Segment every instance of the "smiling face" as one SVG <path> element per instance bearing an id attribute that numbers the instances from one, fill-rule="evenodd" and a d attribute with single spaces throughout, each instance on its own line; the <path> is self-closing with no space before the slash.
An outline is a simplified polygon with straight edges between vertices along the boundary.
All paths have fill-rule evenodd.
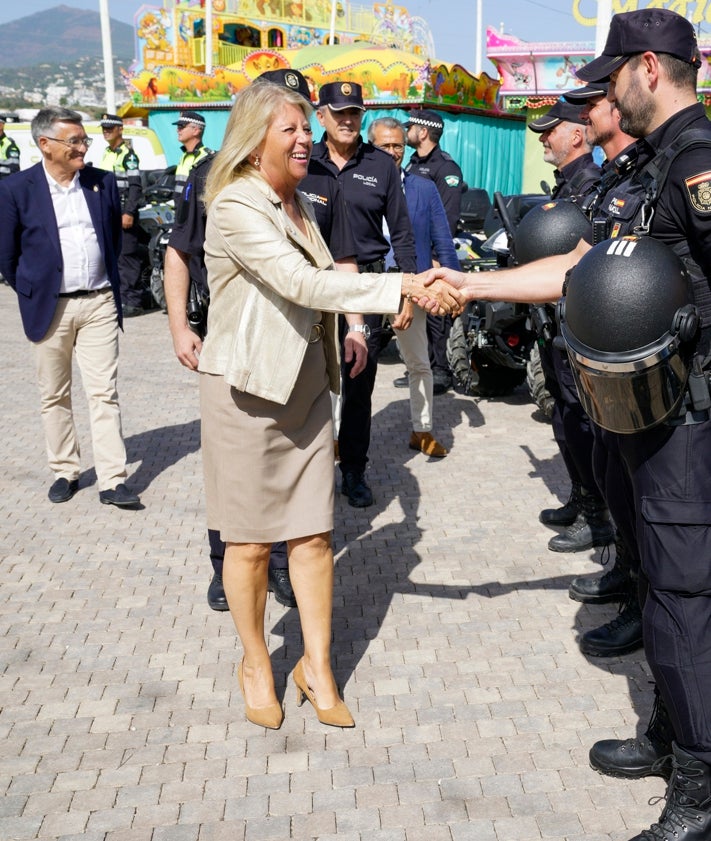
<path id="1" fill-rule="evenodd" d="M 577 126 L 567 121 L 561 121 L 552 128 L 541 132 L 539 139 L 543 146 L 543 153 L 544 161 L 558 168 L 564 165 L 569 161 L 574 150 L 574 134 L 577 129 L 582 130 L 582 126 Z"/>
<path id="2" fill-rule="evenodd" d="M 614 103 L 604 96 L 597 96 L 587 100 L 585 105 L 581 111 L 581 117 L 587 121 L 585 132 L 588 143 L 592 146 L 603 146 L 615 136 L 619 123 L 619 113 Z"/>
<path id="3" fill-rule="evenodd" d="M 39 138 L 39 147 L 44 157 L 49 172 L 61 183 L 71 179 L 76 172 L 84 168 L 85 164 L 84 160 L 88 147 L 83 141 L 88 139 L 82 123 L 55 122 L 47 135 Z"/>
<path id="4" fill-rule="evenodd" d="M 292 195 L 299 183 L 307 173 L 309 160 L 313 144 L 311 127 L 308 119 L 300 107 L 290 104 L 284 104 L 274 115 L 268 129 L 263 142 L 255 152 L 259 159 L 259 172 L 279 195 Z"/>
<path id="5" fill-rule="evenodd" d="M 353 147 L 357 145 L 362 123 L 363 111 L 358 108 L 348 108 L 336 111 L 327 106 L 318 109 L 317 116 L 320 123 L 324 128 L 329 139 L 333 142 L 345 147 Z"/>

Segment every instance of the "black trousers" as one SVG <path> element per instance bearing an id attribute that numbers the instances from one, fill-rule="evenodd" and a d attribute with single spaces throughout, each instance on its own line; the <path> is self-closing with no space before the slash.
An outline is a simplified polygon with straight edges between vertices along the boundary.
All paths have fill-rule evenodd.
<path id="1" fill-rule="evenodd" d="M 368 357 L 365 369 L 353 379 L 350 375 L 351 364 L 345 364 L 343 344 L 347 330 L 347 324 L 343 316 L 339 316 L 339 334 L 341 342 L 341 383 L 342 393 L 341 418 L 338 439 L 339 445 L 340 469 L 344 475 L 349 472 L 361 473 L 366 469 L 371 431 L 372 396 L 377 370 L 377 363 L 381 350 L 383 317 L 379 315 L 365 315 L 364 320 L 372 332 L 368 340 Z"/>
<path id="2" fill-rule="evenodd" d="M 673 427 L 663 425 L 641 433 L 615 436 L 633 494 L 637 538 L 643 571 L 650 585 L 643 610 L 643 632 L 646 655 L 657 685 L 670 713 L 677 741 L 682 747 L 706 763 L 711 764 L 711 582 L 711 420 L 699 424 Z"/>
<path id="3" fill-rule="evenodd" d="M 575 382 L 565 350 L 555 347 L 552 342 L 547 342 L 540 347 L 541 364 L 544 373 L 546 386 L 554 401 L 552 420 L 553 434 L 562 456 L 571 481 L 580 483 L 587 492 L 598 493 L 600 490 L 594 476 L 592 456 L 594 440 L 592 425 L 579 400 Z"/>
<path id="4" fill-rule="evenodd" d="M 147 253 L 143 241 L 145 235 L 138 225 L 134 224 L 131 228 L 124 229 L 122 233 L 122 246 L 118 261 L 118 266 L 120 281 L 120 288 L 122 303 L 129 306 L 141 307 L 143 303 L 143 295 L 145 287 L 142 277 L 143 268 L 146 261 Z"/>

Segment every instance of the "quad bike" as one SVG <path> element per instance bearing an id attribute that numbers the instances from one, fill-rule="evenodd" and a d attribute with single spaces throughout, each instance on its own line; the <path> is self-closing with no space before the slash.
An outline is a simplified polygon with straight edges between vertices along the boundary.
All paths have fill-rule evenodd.
<path id="1" fill-rule="evenodd" d="M 448 360 L 456 382 L 467 393 L 488 397 L 507 395 L 527 380 L 529 360 L 537 355 L 537 333 L 531 321 L 531 309 L 528 305 L 506 302 L 477 300 L 469 303 L 462 314 L 454 320 L 448 341 Z M 487 212 L 483 232 L 459 231 L 455 243 L 462 272 L 494 271 L 515 264 L 513 241 L 515 225 L 525 213 L 537 204 L 547 199 L 545 195 L 504 197 L 496 192 L 494 207 Z M 537 403 L 545 398 L 542 372 L 537 371 L 533 376 L 529 388 Z M 487 227 L 492 234 L 485 239 Z"/>

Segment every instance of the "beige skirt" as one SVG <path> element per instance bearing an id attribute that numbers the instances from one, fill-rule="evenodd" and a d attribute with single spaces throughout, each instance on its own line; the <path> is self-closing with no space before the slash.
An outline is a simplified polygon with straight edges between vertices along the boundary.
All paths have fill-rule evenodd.
<path id="1" fill-rule="evenodd" d="M 308 345 L 303 365 L 288 404 L 282 405 L 238 390 L 228 385 L 222 376 L 202 373 L 200 377 L 202 455 L 205 476 L 208 528 L 218 530 L 224 541 L 238 543 L 268 543 L 328 532 L 333 528 L 334 483 L 331 403 L 322 340 Z"/>

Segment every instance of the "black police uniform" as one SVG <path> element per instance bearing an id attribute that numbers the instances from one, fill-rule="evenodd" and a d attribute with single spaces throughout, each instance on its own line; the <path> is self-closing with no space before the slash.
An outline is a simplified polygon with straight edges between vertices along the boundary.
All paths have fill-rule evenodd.
<path id="1" fill-rule="evenodd" d="M 206 180 L 214 157 L 214 153 L 204 157 L 192 168 L 182 191 L 182 199 L 179 213 L 169 238 L 169 245 L 178 251 L 190 255 L 191 259 L 189 263 L 191 282 L 198 284 L 199 288 L 207 290 L 207 273 L 204 261 L 204 252 L 206 217 L 206 210 L 203 201 Z M 208 529 L 211 562 L 215 573 L 221 577 L 223 572 L 225 545 L 218 530 Z M 271 569 L 289 569 L 285 541 L 272 544 L 269 565 Z"/>
<path id="2" fill-rule="evenodd" d="M 345 202 L 359 270 L 381 272 L 385 270 L 385 257 L 392 246 L 399 270 L 416 273 L 416 256 L 414 240 L 399 171 L 390 155 L 361 139 L 353 156 L 341 170 L 331 159 L 324 139 L 314 145 L 309 166 L 309 177 L 330 177 L 338 182 Z M 382 338 L 382 315 L 366 315 L 364 319 L 371 329 L 368 345 L 368 360 L 365 370 L 355 378 L 350 377 L 345 362 L 342 381 L 343 397 L 339 438 L 340 467 L 343 474 L 351 473 L 362 474 L 366 467 L 371 425 L 371 402 Z M 340 224 L 331 229 L 329 246 L 334 254 L 343 254 L 343 244 L 339 239 Z M 344 319 L 340 318 L 341 338 L 345 337 L 347 327 Z M 390 243 L 383 231 L 383 217 L 387 221 L 390 237 Z M 309 179 L 301 183 L 308 192 Z"/>
<path id="3" fill-rule="evenodd" d="M 451 156 L 436 145 L 429 154 L 421 157 L 417 152 L 413 152 L 405 169 L 406 173 L 413 173 L 434 181 L 442 200 L 452 236 L 455 236 L 460 215 L 462 194 L 465 184 L 461 169 Z M 430 353 L 430 361 L 433 371 L 438 372 L 447 377 L 451 376 L 446 350 L 447 341 L 453 319 L 449 316 L 434 316 L 428 313 L 426 321 Z"/>
<path id="4" fill-rule="evenodd" d="M 688 415 L 639 433 L 614 436 L 633 491 L 637 542 L 649 588 L 643 610 L 643 629 L 646 657 L 670 714 L 678 744 L 706 764 L 711 763 L 711 635 L 708 631 L 711 613 L 711 421 L 706 415 Z M 709 147 L 691 147 L 675 157 L 656 204 L 649 234 L 670 246 L 684 260 L 692 275 L 695 301 L 702 319 L 700 350 L 708 364 L 711 329 L 711 195 L 711 152 Z M 634 172 L 640 172 L 651 158 L 671 145 L 687 129 L 697 129 L 711 140 L 711 126 L 700 103 L 678 112 L 638 144 L 639 157 Z M 643 198 L 633 176 L 610 190 L 600 202 L 599 215 L 609 220 L 607 235 L 621 237 L 636 225 Z"/>
<path id="5" fill-rule="evenodd" d="M 590 421 L 581 404 L 565 350 L 556 346 L 551 339 L 540 344 L 540 359 L 545 378 L 546 387 L 554 401 L 551 421 L 554 436 L 572 483 L 580 486 L 588 493 L 597 495 L 598 490 L 594 475 L 592 462 L 593 432 Z M 555 172 L 556 186 L 551 196 L 557 200 L 574 200 L 580 202 L 600 183 L 601 169 L 594 161 L 592 154 L 585 153 Z M 607 541 L 602 532 L 611 533 L 611 527 L 596 528 L 596 536 Z M 558 538 L 553 538 L 552 549 Z M 568 540 L 576 541 L 572 534 Z M 569 544 L 570 549 L 578 548 Z"/>
<path id="6" fill-rule="evenodd" d="M 145 247 L 146 235 L 139 225 L 139 211 L 143 194 L 138 157 L 127 141 L 123 140 L 114 150 L 107 146 L 99 168 L 114 172 L 120 197 L 122 214 L 129 214 L 134 218 L 131 227 L 122 229 L 122 244 L 118 264 L 121 286 L 121 296 L 124 307 L 142 309 L 145 285 L 142 279 L 142 273 L 145 260 Z"/>
<path id="7" fill-rule="evenodd" d="M 592 153 L 585 153 L 561 168 L 553 170 L 556 184 L 551 193 L 552 199 L 567 199 L 583 197 L 593 190 L 599 182 L 601 175 L 601 168 L 595 163 Z"/>

